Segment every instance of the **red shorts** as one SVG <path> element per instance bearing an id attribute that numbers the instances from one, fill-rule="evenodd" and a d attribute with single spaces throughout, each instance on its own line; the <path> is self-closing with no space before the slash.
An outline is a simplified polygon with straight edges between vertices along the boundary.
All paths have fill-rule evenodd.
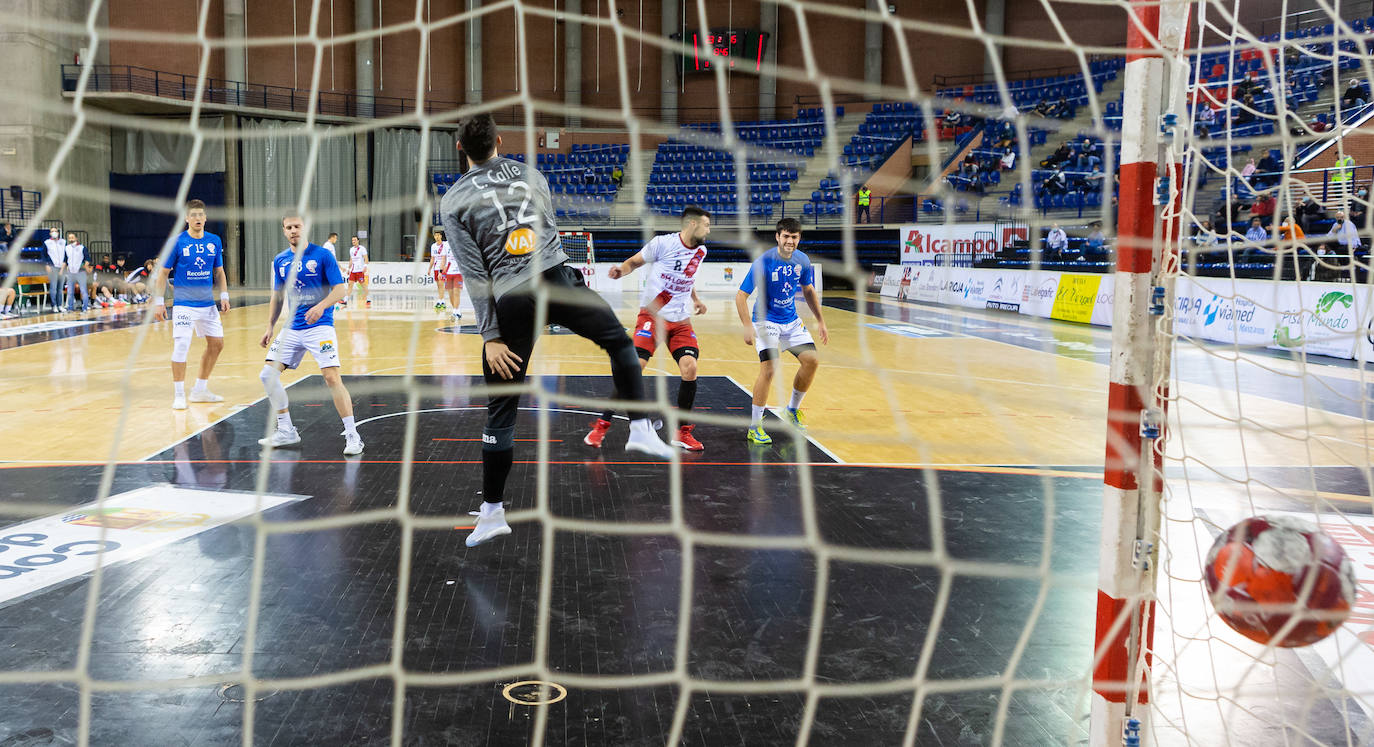
<path id="1" fill-rule="evenodd" d="M 355 282 L 367 283 L 365 272 L 349 272 L 348 277 L 348 282 L 352 283 Z"/>
<path id="2" fill-rule="evenodd" d="M 463 283 L 463 279 L 461 273 L 453 273 L 444 275 L 448 288 L 461 287 Z"/>
<path id="3" fill-rule="evenodd" d="M 445 276 L 443 270 L 432 270 L 432 275 L 437 285 L 441 287 L 443 286 Z"/>
<path id="4" fill-rule="evenodd" d="M 678 322 L 665 322 L 664 337 L 669 351 L 675 355 L 681 350 L 690 349 L 694 353 L 699 351 L 696 335 L 689 319 Z M 656 320 L 647 310 L 641 309 L 637 319 L 633 339 L 634 345 L 641 353 L 641 358 L 649 358 L 656 349 L 656 343 L 654 327 Z"/>

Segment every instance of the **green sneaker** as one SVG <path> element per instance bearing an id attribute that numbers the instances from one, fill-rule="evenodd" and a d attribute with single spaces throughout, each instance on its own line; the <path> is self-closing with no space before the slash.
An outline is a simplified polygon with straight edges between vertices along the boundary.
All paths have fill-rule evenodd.
<path id="1" fill-rule="evenodd" d="M 786 419 L 793 425 L 802 430 L 806 430 L 807 426 L 805 417 L 799 409 L 785 408 Z"/>
<path id="2" fill-rule="evenodd" d="M 747 433 L 747 440 L 756 444 L 771 444 L 773 439 L 762 429 L 761 425 L 757 425 L 750 428 Z"/>

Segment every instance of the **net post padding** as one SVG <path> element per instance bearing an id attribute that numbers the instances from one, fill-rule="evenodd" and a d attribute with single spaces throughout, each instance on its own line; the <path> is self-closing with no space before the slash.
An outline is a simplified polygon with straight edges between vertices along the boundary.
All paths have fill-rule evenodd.
<path id="1" fill-rule="evenodd" d="M 1161 220 L 1155 204 L 1156 178 L 1161 172 L 1161 117 L 1168 89 L 1186 84 L 1185 66 L 1172 65 L 1175 80 L 1167 81 L 1166 57 L 1177 59 L 1185 45 L 1189 0 L 1132 0 L 1129 11 L 1121 144 L 1118 243 L 1110 372 L 1091 714 L 1090 745 L 1121 745 L 1127 724 L 1134 718 L 1141 738 L 1149 738 L 1149 657 L 1153 635 L 1153 546 L 1157 543 L 1164 390 L 1159 387 L 1156 354 L 1161 339 L 1150 307 L 1165 244 L 1160 234 Z M 1180 200 L 1177 169 L 1166 166 L 1163 173 L 1171 175 L 1171 200 Z M 1159 436 L 1149 439 L 1141 433 L 1146 415 Z M 1176 109 L 1178 97 L 1171 97 L 1170 109 Z M 1185 122 L 1187 113 L 1174 110 Z M 1168 233 L 1177 237 L 1176 223 Z"/>

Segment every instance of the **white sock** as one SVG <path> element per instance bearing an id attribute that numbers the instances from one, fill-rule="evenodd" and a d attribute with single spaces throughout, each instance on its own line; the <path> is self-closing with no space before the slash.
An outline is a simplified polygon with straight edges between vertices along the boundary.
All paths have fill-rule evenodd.
<path id="1" fill-rule="evenodd" d="M 347 416 L 342 418 L 342 421 L 345 433 L 351 435 L 357 435 L 355 424 L 355 416 Z"/>
<path id="2" fill-rule="evenodd" d="M 753 417 L 752 424 L 756 426 L 760 425 L 766 410 L 766 405 L 762 406 L 754 405 L 752 407 L 752 415 Z"/>
<path id="3" fill-rule="evenodd" d="M 279 412 L 276 417 L 278 430 L 287 431 L 292 430 L 293 428 L 291 417 L 288 410 L 287 412 Z"/>
<path id="4" fill-rule="evenodd" d="M 486 502 L 484 501 L 481 506 L 479 518 L 486 518 L 498 511 L 503 509 L 503 503 Z"/>
<path id="5" fill-rule="evenodd" d="M 179 397 L 183 397 L 185 395 L 184 382 L 182 381 L 175 381 L 174 384 L 174 392 L 175 396 Z"/>
<path id="6" fill-rule="evenodd" d="M 789 408 L 796 411 L 799 407 L 804 396 L 807 393 L 793 388 Z"/>
<path id="7" fill-rule="evenodd" d="M 208 383 L 208 379 L 200 379 L 198 378 L 195 382 L 193 389 L 194 392 L 203 392 L 207 391 Z"/>

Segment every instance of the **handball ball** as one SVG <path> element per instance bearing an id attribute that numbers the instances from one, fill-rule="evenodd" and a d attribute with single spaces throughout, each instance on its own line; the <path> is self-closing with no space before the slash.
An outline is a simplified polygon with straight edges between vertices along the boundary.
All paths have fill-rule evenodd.
<path id="1" fill-rule="evenodd" d="M 1356 585 L 1352 564 L 1339 544 L 1309 521 L 1287 516 L 1258 516 L 1241 521 L 1219 536 L 1207 555 L 1204 576 L 1212 604 L 1220 617 L 1235 631 L 1256 642 L 1284 647 L 1307 646 L 1330 635 L 1346 620 L 1355 601 Z M 1297 620 L 1281 639 L 1276 638 L 1293 617 Z"/>

